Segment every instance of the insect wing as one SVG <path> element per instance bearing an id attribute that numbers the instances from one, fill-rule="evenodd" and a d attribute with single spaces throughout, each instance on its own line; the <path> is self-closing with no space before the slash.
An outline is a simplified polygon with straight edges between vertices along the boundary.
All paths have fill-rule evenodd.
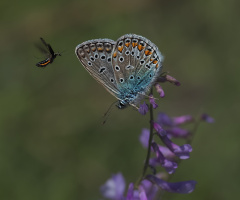
<path id="1" fill-rule="evenodd" d="M 117 39 L 116 43 L 112 52 L 112 63 L 116 80 L 118 87 L 132 91 L 139 92 L 144 92 L 150 88 L 161 71 L 163 58 L 156 45 L 155 45 L 149 40 L 141 36 L 133 34 L 127 34 Z"/>
<path id="2" fill-rule="evenodd" d="M 119 91 L 116 85 L 115 79 L 112 67 L 111 60 L 111 55 L 114 44 L 115 46 L 115 41 L 108 39 L 94 39 L 96 40 L 91 40 L 84 42 L 80 44 L 76 47 L 75 52 L 78 58 L 84 67 L 90 74 L 93 78 L 94 78 L 106 88 L 108 92 L 109 92 L 116 97 L 118 97 Z"/>

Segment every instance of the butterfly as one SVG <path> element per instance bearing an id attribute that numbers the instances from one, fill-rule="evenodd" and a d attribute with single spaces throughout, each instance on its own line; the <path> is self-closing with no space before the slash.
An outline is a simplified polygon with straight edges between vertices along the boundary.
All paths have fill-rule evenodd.
<path id="1" fill-rule="evenodd" d="M 39 46 L 37 46 L 40 50 L 48 56 L 48 58 L 44 59 L 46 60 L 41 61 L 36 64 L 37 67 L 45 67 L 49 64 L 53 62 L 56 57 L 57 56 L 61 56 L 61 54 L 59 53 L 55 53 L 49 43 L 48 45 L 43 38 L 40 38 L 41 42 L 43 43 L 46 48 L 45 49 Z"/>
<path id="2" fill-rule="evenodd" d="M 135 34 L 125 34 L 116 41 L 109 39 L 97 39 L 89 40 L 77 45 L 75 52 L 78 58 L 84 67 L 90 74 L 95 79 L 106 88 L 106 90 L 119 100 L 117 106 L 120 110 L 129 105 L 133 106 L 137 108 L 137 105 L 144 96 L 146 96 L 147 91 L 153 86 L 157 78 L 161 73 L 163 57 L 155 44 L 146 38 Z"/>

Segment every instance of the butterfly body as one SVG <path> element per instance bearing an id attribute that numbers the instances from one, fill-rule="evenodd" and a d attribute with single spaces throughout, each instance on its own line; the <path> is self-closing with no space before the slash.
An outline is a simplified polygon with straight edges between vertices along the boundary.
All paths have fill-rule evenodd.
<path id="1" fill-rule="evenodd" d="M 45 49 L 44 49 L 40 47 L 38 47 L 40 50 L 48 56 L 46 59 L 37 63 L 36 66 L 41 67 L 45 67 L 49 64 L 52 63 L 57 56 L 61 56 L 61 54 L 59 53 L 55 53 L 52 48 L 50 44 L 47 44 L 43 38 L 40 38 L 40 40 L 41 40 L 45 47 Z"/>
<path id="2" fill-rule="evenodd" d="M 163 58 L 156 45 L 144 37 L 133 34 L 126 34 L 115 41 L 108 39 L 102 39 L 90 40 L 78 45 L 75 51 L 77 56 L 87 71 L 113 95 L 119 100 L 117 107 L 122 109 L 129 105 L 136 106 L 142 98 L 155 82 L 161 71 Z"/>

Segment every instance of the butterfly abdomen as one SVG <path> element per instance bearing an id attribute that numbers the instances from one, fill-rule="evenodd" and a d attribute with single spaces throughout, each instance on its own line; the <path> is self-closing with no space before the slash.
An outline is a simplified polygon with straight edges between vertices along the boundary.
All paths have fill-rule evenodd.
<path id="1" fill-rule="evenodd" d="M 45 67 L 49 64 L 53 62 L 53 59 L 52 58 L 48 58 L 44 60 L 37 63 L 36 66 L 41 67 Z"/>

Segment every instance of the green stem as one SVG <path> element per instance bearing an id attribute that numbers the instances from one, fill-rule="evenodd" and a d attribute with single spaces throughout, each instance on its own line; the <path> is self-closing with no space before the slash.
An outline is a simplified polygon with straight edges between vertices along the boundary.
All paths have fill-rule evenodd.
<path id="1" fill-rule="evenodd" d="M 142 180 L 145 176 L 147 171 L 148 165 L 149 167 L 149 162 L 151 154 L 151 145 L 153 138 L 153 123 L 154 119 L 153 114 L 153 107 L 150 103 L 150 109 L 149 107 L 150 115 L 150 134 L 148 143 L 148 147 L 147 154 L 145 162 L 143 169 L 143 171 L 141 177 L 138 179 L 137 184 L 138 185 Z M 153 91 L 151 87 L 150 93 L 151 95 Z"/>

